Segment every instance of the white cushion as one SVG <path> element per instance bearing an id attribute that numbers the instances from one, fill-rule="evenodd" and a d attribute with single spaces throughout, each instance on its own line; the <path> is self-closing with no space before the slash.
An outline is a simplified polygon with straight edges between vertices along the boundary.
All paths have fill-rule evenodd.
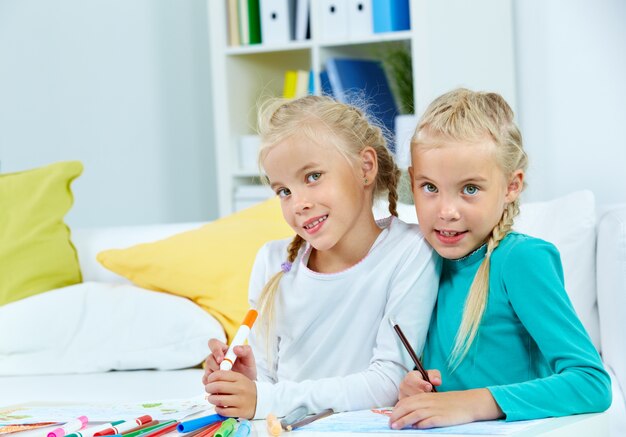
<path id="1" fill-rule="evenodd" d="M 600 314 L 603 360 L 614 371 L 621 387 L 626 390 L 626 350 L 624 336 L 626 329 L 626 319 L 625 315 L 626 305 L 626 205 L 607 213 L 601 218 L 598 227 L 598 239 L 597 243 L 598 255 L 598 264 L 597 268 L 598 278 L 598 298 Z"/>
<path id="2" fill-rule="evenodd" d="M 521 214 L 516 218 L 514 228 L 518 231 L 553 243 L 560 253 L 563 266 L 566 290 L 578 315 L 590 336 L 595 347 L 599 349 L 600 342 L 598 313 L 596 293 L 596 219 L 594 195 L 590 190 L 576 192 L 547 202 L 521 203 Z"/>
<path id="3" fill-rule="evenodd" d="M 0 307 L 0 375 L 21 375 L 99 372 L 113 370 L 150 369 L 178 369 L 198 365 L 209 354 L 207 342 L 211 338 L 226 339 L 222 327 L 214 318 L 192 302 L 182 297 L 146 290 L 130 285 L 121 285 L 87 282 L 47 292 Z"/>

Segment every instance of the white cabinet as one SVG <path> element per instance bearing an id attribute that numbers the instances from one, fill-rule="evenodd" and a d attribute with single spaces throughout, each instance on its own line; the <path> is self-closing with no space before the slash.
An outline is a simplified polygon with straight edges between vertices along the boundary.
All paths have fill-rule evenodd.
<path id="1" fill-rule="evenodd" d="M 233 212 L 236 187 L 260 183 L 256 171 L 240 169 L 239 148 L 238 143 L 241 136 L 255 133 L 257 104 L 265 98 L 282 95 L 285 70 L 313 70 L 316 94 L 320 92 L 319 72 L 323 70 L 327 59 L 333 57 L 376 58 L 388 44 L 405 45 L 412 53 L 412 72 L 416 115 L 421 114 L 433 98 L 457 86 L 500 92 L 515 110 L 516 105 L 512 0 L 410 0 L 411 30 L 405 31 L 330 39 L 322 35 L 321 20 L 318 8 L 323 2 L 319 0 L 311 0 L 311 39 L 276 45 L 259 44 L 247 46 L 231 47 L 227 46 L 228 22 L 226 7 L 227 0 L 207 0 L 210 39 L 214 142 L 218 186 L 217 191 L 220 216 Z M 350 0 L 343 0 L 345 4 L 354 3 Z"/>

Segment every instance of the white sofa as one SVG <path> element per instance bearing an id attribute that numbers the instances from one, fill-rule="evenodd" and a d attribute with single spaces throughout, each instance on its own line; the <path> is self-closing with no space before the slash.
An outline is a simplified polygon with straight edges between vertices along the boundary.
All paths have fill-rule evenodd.
<path id="1" fill-rule="evenodd" d="M 579 192 L 548 202 L 523 204 L 521 214 L 517 221 L 516 229 L 553 242 L 561 252 L 568 291 L 573 302 L 594 343 L 601 353 L 606 367 L 613 379 L 613 404 L 610 411 L 612 435 L 626 435 L 626 413 L 624 395 L 626 384 L 626 344 L 623 338 L 626 328 L 626 204 L 605 208 L 598 214 L 595 209 L 593 195 L 589 192 Z M 78 252 L 84 280 L 92 284 L 107 284 L 112 287 L 131 287 L 130 282 L 101 267 L 94 258 L 102 250 L 117 247 L 125 247 L 139 243 L 153 241 L 198 227 L 200 223 L 179 224 L 76 230 L 71 235 Z M 2 377 L 2 354 L 8 353 L 4 340 L 0 340 L 0 406 L 30 400 L 58 400 L 59 394 L 57 380 L 61 379 L 67 389 L 68 375 L 46 376 L 31 376 L 24 372 Z M 176 394 L 200 392 L 199 377 L 201 370 L 195 368 L 193 376 L 185 375 L 185 391 L 178 385 Z M 201 329 L 206 329 L 206 335 L 224 335 L 217 331 L 214 322 L 207 314 L 207 321 L 197 320 Z M 411 205 L 400 205 L 400 217 L 406 221 L 416 222 L 415 213 Z M 0 332 L 7 327 L 6 316 L 11 304 L 0 308 Z M 90 381 L 81 382 L 80 393 L 84 393 Z M 106 379 L 106 386 L 116 385 L 108 376 L 100 377 Z M 72 390 L 63 392 L 64 400 L 70 400 Z M 125 363 L 125 367 L 116 367 L 122 370 L 133 369 L 132 364 Z M 176 366 L 152 366 L 163 370 L 177 367 Z M 384 209 L 375 208 L 379 215 L 384 215 Z M 135 398 L 141 398 L 141 393 L 134 393 Z M 154 391 L 149 396 L 154 399 Z M 122 375 L 128 372 L 115 372 Z"/>

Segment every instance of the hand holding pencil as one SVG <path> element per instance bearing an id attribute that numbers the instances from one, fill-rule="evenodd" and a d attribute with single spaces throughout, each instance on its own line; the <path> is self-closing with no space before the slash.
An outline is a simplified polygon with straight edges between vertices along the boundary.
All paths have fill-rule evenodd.
<path id="1" fill-rule="evenodd" d="M 441 373 L 437 370 L 425 370 L 399 325 L 390 318 L 389 322 L 400 339 L 404 347 L 413 361 L 417 370 L 408 373 L 400 384 L 399 395 L 399 399 L 420 393 L 429 392 L 437 392 L 435 386 L 441 385 Z"/>
<path id="2" fill-rule="evenodd" d="M 441 385 L 441 375 L 438 369 L 426 370 L 430 382 L 425 380 L 425 379 L 419 371 L 412 371 L 407 374 L 402 381 L 399 388 L 399 399 L 403 399 L 410 396 L 420 393 L 435 391 L 434 387 Z"/>

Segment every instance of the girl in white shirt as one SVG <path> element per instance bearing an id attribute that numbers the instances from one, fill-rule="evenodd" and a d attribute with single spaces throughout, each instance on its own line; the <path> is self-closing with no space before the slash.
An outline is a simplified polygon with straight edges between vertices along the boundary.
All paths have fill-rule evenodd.
<path id="1" fill-rule="evenodd" d="M 397 401 L 398 386 L 412 362 L 389 323 L 390 317 L 400 325 L 419 353 L 423 346 L 435 299 L 438 282 L 438 260 L 415 225 L 408 225 L 396 218 L 397 186 L 400 173 L 387 147 L 381 129 L 371 124 L 360 110 L 327 97 L 308 96 L 296 100 L 268 102 L 259 115 L 259 127 L 262 143 L 259 159 L 271 187 L 280 198 L 283 215 L 296 234 L 293 240 L 272 241 L 259 250 L 252 273 L 249 292 L 250 305 L 259 310 L 260 316 L 250 335 L 250 346 L 237 346 L 234 351 L 238 357 L 231 371 L 220 371 L 219 367 L 228 346 L 214 339 L 209 342 L 212 353 L 207 360 L 203 381 L 209 400 L 221 415 L 263 419 L 270 412 L 282 417 L 302 405 L 312 414 L 331 407 L 335 412 L 393 405 Z M 391 217 L 375 221 L 372 209 L 374 198 L 387 193 Z"/>

